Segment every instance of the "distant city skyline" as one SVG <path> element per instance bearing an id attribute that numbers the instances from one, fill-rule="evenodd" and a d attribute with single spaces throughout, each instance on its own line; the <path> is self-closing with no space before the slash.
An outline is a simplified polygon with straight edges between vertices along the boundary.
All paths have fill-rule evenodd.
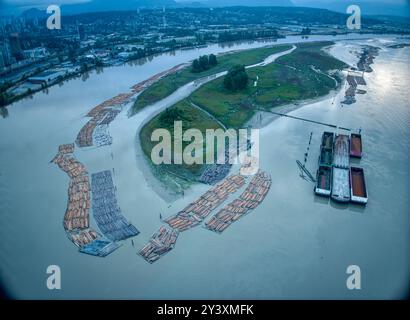
<path id="1" fill-rule="evenodd" d="M 344 12 L 346 7 L 353 2 L 350 0 L 256 0 L 252 1 L 242 0 L 119 0 L 115 1 L 89 0 L 53 0 L 53 4 L 61 5 L 69 9 L 69 14 L 97 11 L 128 10 L 134 10 L 141 6 L 150 6 L 148 5 L 159 6 L 166 5 L 170 6 L 177 5 L 188 5 L 194 3 L 198 6 L 202 5 L 207 6 L 224 6 L 241 5 L 258 6 L 262 5 L 297 6 L 302 6 L 327 9 L 333 11 Z M 409 1 L 403 0 L 358 0 L 353 3 L 360 6 L 363 14 L 372 15 L 387 15 L 410 16 L 410 5 Z M 43 9 L 51 3 L 49 0 L 4 0 L 0 6 L 1 10 L 1 15 L 14 15 L 19 14 L 31 8 Z"/>

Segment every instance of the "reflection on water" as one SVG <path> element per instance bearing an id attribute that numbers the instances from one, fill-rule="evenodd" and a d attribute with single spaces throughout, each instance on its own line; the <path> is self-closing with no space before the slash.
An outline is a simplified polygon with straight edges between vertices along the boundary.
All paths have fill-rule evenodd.
<path id="1" fill-rule="evenodd" d="M 104 72 L 104 68 L 102 67 L 98 67 L 94 70 L 96 70 L 96 74 L 102 74 Z"/>
<path id="2" fill-rule="evenodd" d="M 81 79 L 84 83 L 88 78 L 89 80 L 90 74 L 90 72 L 84 72 L 81 76 Z"/>
<path id="3" fill-rule="evenodd" d="M 9 113 L 7 107 L 0 107 L 0 115 L 1 115 L 3 119 L 8 117 L 9 115 Z"/>

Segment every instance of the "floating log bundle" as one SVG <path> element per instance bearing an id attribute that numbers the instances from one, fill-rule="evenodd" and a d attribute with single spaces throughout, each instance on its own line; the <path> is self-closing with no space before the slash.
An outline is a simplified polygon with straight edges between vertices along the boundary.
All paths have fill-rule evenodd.
<path id="1" fill-rule="evenodd" d="M 72 178 L 86 174 L 87 174 L 87 171 L 84 165 L 82 164 L 73 157 L 71 153 L 58 153 L 57 155 L 52 161 L 59 166 L 60 169 L 67 173 L 70 178 Z"/>
<path id="2" fill-rule="evenodd" d="M 74 152 L 74 144 L 59 145 L 59 152 L 52 161 L 58 165 L 70 178 L 68 190 L 68 199 L 67 208 L 64 216 L 63 225 L 69 239 L 78 247 L 81 252 L 98 256 L 105 256 L 119 247 L 114 244 L 107 244 L 103 247 L 94 245 L 95 241 L 102 237 L 94 230 L 89 225 L 90 197 L 90 191 L 91 191 L 88 173 L 84 165 L 75 159 L 72 153 Z"/>
<path id="3" fill-rule="evenodd" d="M 141 92 L 162 78 L 166 76 L 174 73 L 180 70 L 189 64 L 180 64 L 168 70 L 159 73 L 146 80 L 143 81 L 133 86 L 132 85 L 132 90 L 133 94 L 139 93 Z"/>
<path id="4" fill-rule="evenodd" d="M 108 241 L 104 240 L 96 239 L 94 241 L 84 246 L 80 249 L 80 252 L 87 254 L 89 254 L 95 256 L 104 257 L 108 255 L 114 251 L 121 246 L 121 245 L 115 242 Z"/>
<path id="5" fill-rule="evenodd" d="M 90 187 L 88 175 L 83 175 L 72 178 L 69 184 L 68 195 L 68 204 L 67 209 L 64 220 L 64 225 L 65 229 L 71 231 L 77 229 L 83 229 L 89 227 L 89 220 L 90 198 Z"/>
<path id="6" fill-rule="evenodd" d="M 265 198 L 271 186 L 271 176 L 261 170 L 259 170 L 257 174 L 253 177 L 248 186 L 238 199 L 235 200 L 228 204 L 212 217 L 205 225 L 206 228 L 217 233 L 221 233 L 233 223 L 259 205 Z"/>
<path id="7" fill-rule="evenodd" d="M 150 263 L 157 261 L 162 256 L 174 248 L 174 246 L 180 232 L 188 229 L 202 223 L 207 216 L 217 207 L 228 198 L 229 194 L 234 193 L 244 186 L 245 182 L 245 178 L 241 175 L 232 175 L 227 178 L 209 190 L 198 199 L 190 204 L 177 214 L 165 220 L 165 221 L 171 228 L 163 226 L 152 236 L 147 244 L 137 253 Z M 249 184 L 240 197 L 228 204 L 206 223 L 206 228 L 216 232 L 220 233 L 235 221 L 255 208 L 264 200 L 271 186 L 271 177 L 265 172 L 260 170 L 253 177 Z"/>
<path id="8" fill-rule="evenodd" d="M 59 146 L 58 150 L 58 154 L 72 154 L 74 151 L 75 146 L 74 143 L 69 143 L 71 144 L 64 144 Z"/>
<path id="9" fill-rule="evenodd" d="M 161 226 L 157 232 L 152 235 L 148 243 L 139 251 L 139 255 L 141 255 L 144 259 L 150 263 L 152 263 L 156 261 L 162 256 L 174 248 L 179 233 L 177 230 L 171 229 Z"/>
<path id="10" fill-rule="evenodd" d="M 122 93 L 110 99 L 109 99 L 98 105 L 89 111 L 87 115 L 89 117 L 95 117 L 100 114 L 102 110 L 106 108 L 110 108 L 117 105 L 122 105 L 128 102 L 129 98 L 130 98 L 134 95 L 131 93 Z"/>
<path id="11" fill-rule="evenodd" d="M 93 174 L 92 174 L 91 178 L 92 200 L 93 214 L 99 228 L 104 235 L 109 239 L 113 241 L 123 240 L 138 235 L 139 231 L 129 222 L 125 218 L 122 214 L 117 202 L 111 171 L 107 170 Z"/>
<path id="12" fill-rule="evenodd" d="M 90 184 L 88 173 L 84 165 L 74 158 L 73 154 L 76 145 L 81 148 L 96 145 L 97 147 L 112 144 L 112 138 L 108 131 L 108 126 L 121 111 L 123 106 L 131 101 L 133 96 L 164 76 L 176 72 L 186 65 L 181 64 L 133 87 L 129 93 L 123 93 L 105 101 L 91 109 L 86 115 L 91 118 L 80 130 L 74 143 L 60 145 L 57 154 L 51 162 L 57 164 L 70 178 L 67 209 L 64 218 L 63 225 L 69 239 L 84 253 L 102 257 L 108 255 L 120 246 L 116 241 L 128 238 L 136 235 L 140 232 L 130 223 L 123 216 L 116 202 L 115 191 L 110 171 L 93 175 L 92 187 Z M 103 239 L 101 235 L 89 227 L 90 194 L 93 187 L 92 199 L 94 215 L 101 230 L 109 240 Z"/>
<path id="13" fill-rule="evenodd" d="M 81 148 L 96 146 L 99 147 L 112 144 L 112 138 L 104 127 L 98 130 L 100 126 L 109 125 L 121 111 L 124 105 L 130 102 L 132 97 L 136 94 L 139 93 L 163 77 L 176 72 L 186 65 L 185 64 L 181 64 L 173 68 L 155 75 L 149 79 L 135 85 L 131 87 L 131 92 L 118 94 L 118 95 L 105 101 L 91 109 L 87 114 L 87 116 L 92 118 L 82 127 L 77 136 L 76 141 L 77 146 Z"/>
<path id="14" fill-rule="evenodd" d="M 100 237 L 98 233 L 95 230 L 89 229 L 85 230 L 81 230 L 77 232 L 70 232 L 70 240 L 80 248 L 84 247 L 92 242 L 96 239 Z"/>
<path id="15" fill-rule="evenodd" d="M 108 131 L 108 125 L 106 124 L 100 124 L 100 125 L 96 127 L 94 132 L 93 139 L 94 142 L 97 147 L 98 147 L 106 145 L 111 145 L 113 140 L 111 136 Z"/>
<path id="16" fill-rule="evenodd" d="M 112 139 L 104 128 L 110 124 L 116 117 L 121 111 L 122 106 L 129 101 L 130 97 L 134 94 L 121 94 L 117 96 L 106 101 L 92 109 L 87 115 L 92 118 L 84 125 L 80 131 L 77 136 L 76 142 L 79 147 L 90 147 L 94 145 L 94 140 L 97 140 L 97 146 L 108 145 L 112 143 Z M 99 131 L 97 130 L 100 126 L 105 127 L 101 129 L 106 131 L 107 138 L 106 136 L 102 141 L 101 137 L 101 130 Z M 100 142 L 104 141 L 104 143 Z"/>
<path id="17" fill-rule="evenodd" d="M 227 199 L 228 195 L 235 192 L 244 185 L 245 181 L 243 177 L 239 175 L 234 175 L 229 177 L 209 190 L 196 201 L 191 203 L 181 211 L 175 215 L 165 220 L 166 223 L 171 227 L 180 231 L 184 231 L 198 225 L 218 206 Z"/>

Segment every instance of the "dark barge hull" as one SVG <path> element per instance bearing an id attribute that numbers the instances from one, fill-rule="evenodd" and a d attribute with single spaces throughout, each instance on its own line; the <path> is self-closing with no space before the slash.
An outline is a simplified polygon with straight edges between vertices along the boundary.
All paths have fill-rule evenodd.
<path id="1" fill-rule="evenodd" d="M 327 166 L 319 166 L 317 173 L 316 180 L 316 185 L 314 190 L 316 195 L 326 197 L 330 197 L 331 193 L 331 167 Z"/>

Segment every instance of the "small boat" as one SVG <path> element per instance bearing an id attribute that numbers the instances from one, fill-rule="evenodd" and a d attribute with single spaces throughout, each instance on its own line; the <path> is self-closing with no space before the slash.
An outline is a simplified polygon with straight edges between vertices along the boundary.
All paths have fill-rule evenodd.
<path id="1" fill-rule="evenodd" d="M 329 197 L 331 193 L 331 167 L 327 166 L 319 166 L 317 173 L 316 181 L 315 192 L 317 195 L 322 196 Z"/>
<path id="2" fill-rule="evenodd" d="M 362 168 L 352 167 L 350 169 L 350 174 L 351 196 L 351 202 L 362 204 L 367 204 L 368 198 L 364 174 L 364 170 Z"/>
<path id="3" fill-rule="evenodd" d="M 362 156 L 362 142 L 361 135 L 352 133 L 351 135 L 350 150 L 350 156 L 352 157 L 361 158 Z"/>
<path id="4" fill-rule="evenodd" d="M 350 201 L 350 188 L 349 169 L 344 168 L 332 167 L 332 181 L 331 198 L 336 201 L 345 203 Z"/>

